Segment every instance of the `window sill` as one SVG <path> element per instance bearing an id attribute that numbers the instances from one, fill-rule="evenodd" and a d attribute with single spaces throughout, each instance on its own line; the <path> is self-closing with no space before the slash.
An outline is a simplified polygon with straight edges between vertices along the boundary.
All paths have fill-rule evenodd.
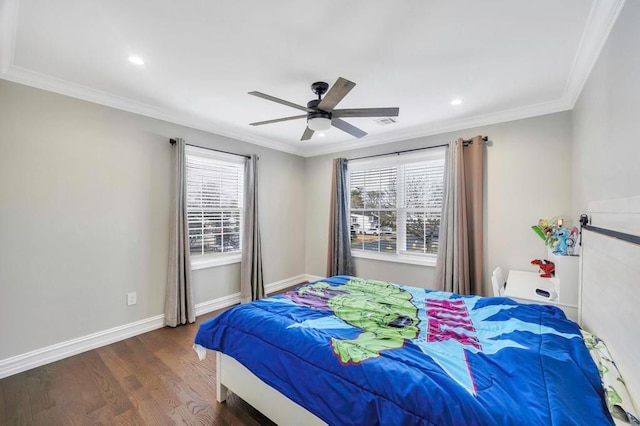
<path id="1" fill-rule="evenodd" d="M 411 255 L 385 254 L 373 252 L 368 252 L 351 250 L 352 257 L 372 260 L 376 260 L 399 263 L 409 264 L 434 267 L 436 266 L 436 256 L 430 256 Z"/>
<path id="2" fill-rule="evenodd" d="M 231 264 L 236 263 L 240 263 L 242 257 L 241 253 L 234 253 L 230 254 L 206 255 L 193 256 L 191 259 L 191 270 L 196 270 L 203 269 Z"/>

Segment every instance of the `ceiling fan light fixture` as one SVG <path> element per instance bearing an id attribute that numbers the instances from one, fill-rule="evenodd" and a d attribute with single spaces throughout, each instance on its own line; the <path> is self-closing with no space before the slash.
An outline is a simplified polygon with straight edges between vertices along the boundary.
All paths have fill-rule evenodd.
<path id="1" fill-rule="evenodd" d="M 323 132 L 329 130 L 331 127 L 331 119 L 324 117 L 316 117 L 312 118 L 309 118 L 307 123 L 309 128 L 314 131 Z"/>

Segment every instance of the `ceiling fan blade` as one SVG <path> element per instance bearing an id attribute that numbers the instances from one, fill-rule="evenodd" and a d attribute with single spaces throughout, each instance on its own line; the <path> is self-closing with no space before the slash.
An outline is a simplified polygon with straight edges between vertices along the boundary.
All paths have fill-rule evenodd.
<path id="1" fill-rule="evenodd" d="M 301 138 L 301 141 L 310 140 L 314 133 L 314 130 L 313 130 L 308 127 L 307 127 L 304 132 Z"/>
<path id="2" fill-rule="evenodd" d="M 399 114 L 399 108 L 395 107 L 396 108 L 370 108 L 348 109 L 341 109 L 333 110 L 332 113 L 333 117 L 397 117 Z"/>
<path id="3" fill-rule="evenodd" d="M 284 100 L 256 91 L 251 91 L 253 92 L 248 92 L 248 94 L 278 103 L 294 108 L 308 112 L 313 112 L 314 110 L 304 106 L 298 105 L 288 101 Z"/>
<path id="4" fill-rule="evenodd" d="M 343 99 L 356 84 L 352 82 L 341 77 L 336 81 L 326 94 L 318 106 L 319 109 L 325 111 L 332 111 L 335 106 Z"/>
<path id="5" fill-rule="evenodd" d="M 305 115 L 292 116 L 288 117 L 281 118 L 258 122 L 250 123 L 249 124 L 253 126 L 257 126 L 262 125 L 274 123 L 286 121 L 303 118 L 307 117 L 306 113 Z"/>
<path id="6" fill-rule="evenodd" d="M 358 138 L 361 138 L 367 135 L 367 133 L 360 129 L 350 124 L 345 121 L 338 118 L 333 118 L 331 123 L 334 127 L 338 128 L 351 135 Z"/>

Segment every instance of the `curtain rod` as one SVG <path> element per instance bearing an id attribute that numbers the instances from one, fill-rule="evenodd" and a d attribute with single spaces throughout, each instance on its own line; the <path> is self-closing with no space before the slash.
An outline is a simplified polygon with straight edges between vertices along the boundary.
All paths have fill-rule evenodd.
<path id="1" fill-rule="evenodd" d="M 250 160 L 251 156 L 243 154 L 239 154 L 222 150 L 221 150 L 189 144 L 185 144 L 188 146 L 208 150 L 210 150 L 227 154 L 244 157 Z M 170 139 L 170 145 L 174 145 L 178 142 L 174 139 Z"/>
<path id="2" fill-rule="evenodd" d="M 352 158 L 348 160 L 350 161 L 371 158 L 390 155 L 399 155 L 404 153 L 424 150 L 449 146 L 449 144 L 442 144 L 438 145 L 419 148 L 405 150 L 373 155 L 358 157 Z M 467 140 L 463 140 L 463 144 L 467 145 L 472 143 L 473 139 L 469 139 Z M 481 141 L 488 141 L 488 136 L 483 136 Z"/>

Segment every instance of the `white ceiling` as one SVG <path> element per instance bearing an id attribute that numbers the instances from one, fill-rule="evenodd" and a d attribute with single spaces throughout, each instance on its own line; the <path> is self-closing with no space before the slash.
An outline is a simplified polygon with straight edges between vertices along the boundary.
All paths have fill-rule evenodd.
<path id="1" fill-rule="evenodd" d="M 403 1 L 361 0 L 286 1 L 64 0 L 1 0 L 0 77 L 87 100 L 305 156 L 377 144 L 571 109 L 625 0 L 455 0 Z M 314 81 L 334 82 L 339 76 L 358 83 L 337 108 L 401 107 L 398 123 L 382 126 L 370 118 L 346 118 L 349 122 L 370 134 L 359 140 L 333 127 L 322 137 L 300 142 L 306 124 L 304 119 L 254 127 L 247 123 L 302 114 L 297 110 L 246 94 L 255 90 L 302 105 L 315 97 L 309 86 Z M 141 56 L 146 64 L 138 67 L 126 60 L 131 55 Z M 460 106 L 449 105 L 453 98 L 465 99 Z"/>

